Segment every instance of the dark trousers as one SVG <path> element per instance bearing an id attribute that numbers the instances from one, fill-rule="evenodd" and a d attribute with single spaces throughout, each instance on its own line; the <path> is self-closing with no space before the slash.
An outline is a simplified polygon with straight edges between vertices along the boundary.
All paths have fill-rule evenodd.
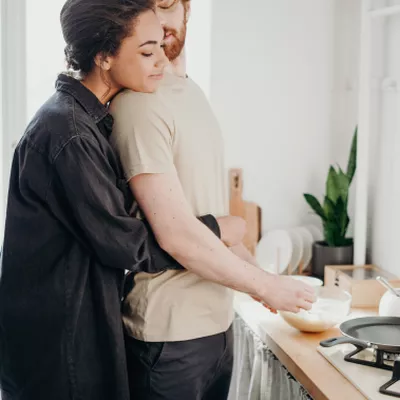
<path id="1" fill-rule="evenodd" d="M 161 342 L 153 343 L 139 341 L 130 337 L 126 337 L 126 343 L 128 370 L 131 395 L 131 400 L 227 400 L 231 378 L 233 361 L 233 331 L 232 326 L 227 332 L 199 339 L 177 342 Z"/>

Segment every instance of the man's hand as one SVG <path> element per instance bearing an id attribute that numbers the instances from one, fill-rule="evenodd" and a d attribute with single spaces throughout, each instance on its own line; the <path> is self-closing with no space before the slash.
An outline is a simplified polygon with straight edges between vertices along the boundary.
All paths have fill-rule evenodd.
<path id="1" fill-rule="evenodd" d="M 289 311 L 296 313 L 302 309 L 306 310 L 310 310 L 313 304 L 316 300 L 315 290 L 310 286 L 292 278 L 289 276 L 271 275 L 265 288 L 264 292 L 260 294 L 260 300 L 269 308 L 273 310 Z"/>
<path id="2" fill-rule="evenodd" d="M 234 216 L 225 216 L 216 219 L 219 225 L 221 233 L 221 239 L 225 244 L 226 246 L 231 247 L 240 244 L 243 240 L 246 233 L 246 224 L 245 220 L 240 217 Z"/>

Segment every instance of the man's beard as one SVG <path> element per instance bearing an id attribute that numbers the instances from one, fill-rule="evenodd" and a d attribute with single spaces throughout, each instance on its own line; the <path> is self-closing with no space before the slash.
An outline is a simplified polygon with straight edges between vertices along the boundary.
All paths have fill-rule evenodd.
<path id="1" fill-rule="evenodd" d="M 169 61 L 173 61 L 178 58 L 182 51 L 185 45 L 186 36 L 187 30 L 187 20 L 186 15 L 181 28 L 178 33 L 175 29 L 171 29 L 167 27 L 164 27 L 164 32 L 165 36 L 169 34 L 172 35 L 173 39 L 172 43 L 167 43 L 164 49 L 166 55 Z"/>

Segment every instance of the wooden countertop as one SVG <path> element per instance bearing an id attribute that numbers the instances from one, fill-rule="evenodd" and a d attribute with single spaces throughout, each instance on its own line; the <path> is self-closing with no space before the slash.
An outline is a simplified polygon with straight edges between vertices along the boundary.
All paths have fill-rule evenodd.
<path id="1" fill-rule="evenodd" d="M 336 327 L 322 333 L 302 333 L 290 326 L 278 315 L 274 315 L 247 295 L 237 293 L 235 299 L 235 310 L 246 323 L 261 339 L 295 378 L 298 382 L 302 384 L 314 400 L 330 400 L 334 399 L 349 400 L 363 400 L 367 399 L 316 350 L 321 340 L 342 335 Z M 371 315 L 376 314 L 376 310 L 352 310 L 352 316 L 356 317 L 364 315 Z"/>

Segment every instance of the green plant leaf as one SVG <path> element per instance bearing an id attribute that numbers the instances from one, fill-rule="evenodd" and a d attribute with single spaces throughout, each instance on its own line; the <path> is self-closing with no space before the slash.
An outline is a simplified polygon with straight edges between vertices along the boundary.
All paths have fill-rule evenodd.
<path id="1" fill-rule="evenodd" d="M 338 225 L 335 220 L 329 220 L 331 221 L 326 221 L 324 224 L 324 233 L 325 241 L 327 242 L 328 246 L 333 247 L 340 246 L 341 238 L 340 233 L 340 229 Z"/>
<path id="2" fill-rule="evenodd" d="M 331 199 L 326 196 L 324 202 L 324 211 L 326 216 L 326 220 L 324 222 L 324 234 L 325 240 L 329 246 L 343 246 L 346 240 L 345 236 L 349 222 L 349 218 L 347 214 L 347 207 L 346 203 L 341 196 L 339 196 L 336 203 L 333 203 Z"/>
<path id="3" fill-rule="evenodd" d="M 358 127 L 356 126 L 352 142 L 346 173 L 338 166 L 337 170 L 332 166 L 330 166 L 326 182 L 326 194 L 324 199 L 323 208 L 315 197 L 310 194 L 304 194 L 305 199 L 315 213 L 321 217 L 323 222 L 325 240 L 329 246 L 335 247 L 338 246 L 346 246 L 352 244 L 352 239 L 345 238 L 350 220 L 347 211 L 349 192 L 349 188 L 356 172 L 357 154 L 357 145 Z"/>
<path id="4" fill-rule="evenodd" d="M 337 188 L 339 195 L 338 200 L 340 196 L 343 200 L 346 207 L 347 207 L 348 195 L 350 183 L 350 181 L 347 175 L 340 169 L 339 168 L 339 173 L 338 173 L 336 178 Z"/>
<path id="5" fill-rule="evenodd" d="M 337 173 L 333 166 L 330 166 L 326 182 L 326 196 L 334 203 L 336 203 L 339 193 L 337 179 Z"/>
<path id="6" fill-rule="evenodd" d="M 347 175 L 349 179 L 349 183 L 351 183 L 355 174 L 356 170 L 357 160 L 357 148 L 358 130 L 358 126 L 356 126 L 355 131 L 353 137 L 350 153 L 348 162 L 347 171 Z"/>
<path id="7" fill-rule="evenodd" d="M 351 238 L 345 238 L 344 241 L 343 246 L 349 246 L 353 244 L 353 239 Z"/>
<path id="8" fill-rule="evenodd" d="M 339 227 L 341 239 L 341 243 L 342 242 L 344 241 L 349 222 L 349 218 L 347 212 L 347 202 L 344 201 L 342 197 L 339 197 L 337 202 L 335 211 L 336 217 L 337 222 Z"/>
<path id="9" fill-rule="evenodd" d="M 313 195 L 309 194 L 304 194 L 304 197 L 306 201 L 312 209 L 323 221 L 326 220 L 326 217 L 323 209 L 321 205 L 317 199 Z"/>
<path id="10" fill-rule="evenodd" d="M 326 219 L 330 221 L 335 220 L 335 205 L 332 201 L 328 196 L 325 196 L 324 203 L 323 207 L 326 218 Z"/>

